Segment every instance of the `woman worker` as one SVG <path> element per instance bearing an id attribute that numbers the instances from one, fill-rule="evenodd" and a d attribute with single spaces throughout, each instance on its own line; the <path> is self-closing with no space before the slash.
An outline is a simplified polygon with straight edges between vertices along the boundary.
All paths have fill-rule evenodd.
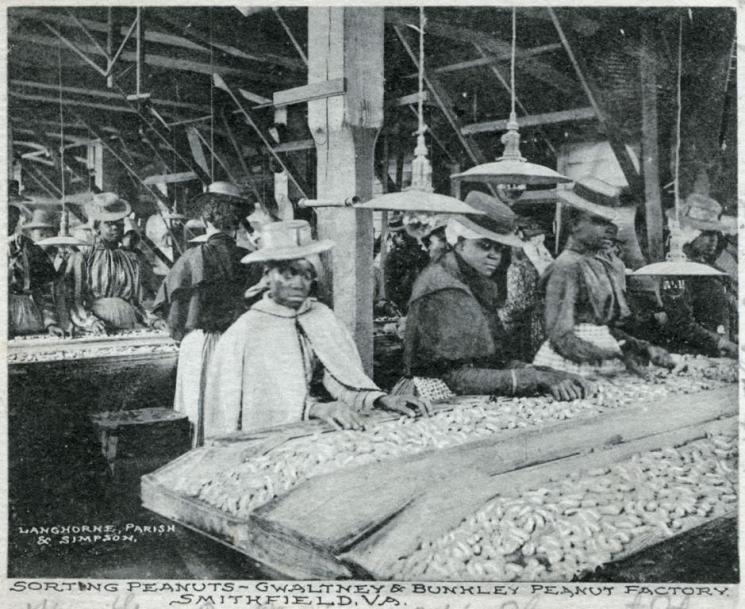
<path id="1" fill-rule="evenodd" d="M 424 398 L 435 399 L 446 388 L 458 394 L 480 394 L 525 395 L 549 392 L 555 399 L 570 400 L 580 398 L 589 393 L 590 387 L 581 377 L 545 368 L 541 369 L 518 362 L 509 362 L 507 339 L 497 311 L 505 299 L 507 266 L 511 247 L 521 247 L 521 240 L 509 232 L 500 209 L 487 200 L 479 199 L 471 204 L 487 215 L 481 216 L 453 216 L 446 227 L 446 236 L 451 248 L 438 262 L 429 265 L 416 280 L 412 292 L 404 342 L 404 361 L 409 378 L 401 381 L 395 389 L 395 393 L 411 393 L 414 389 Z"/>
<path id="2" fill-rule="evenodd" d="M 628 213 L 625 209 L 611 206 L 618 203 L 618 189 L 598 180 L 576 182 L 573 190 L 562 192 L 561 201 L 571 206 L 568 212 L 569 238 L 563 251 L 541 278 L 545 289 L 545 330 L 548 337 L 536 355 L 533 363 L 584 375 L 615 373 L 627 369 L 641 373 L 640 365 L 648 362 L 672 368 L 672 360 L 665 350 L 629 336 L 620 326 L 632 317 L 625 295 L 625 266 L 613 252 L 619 227 Z"/>

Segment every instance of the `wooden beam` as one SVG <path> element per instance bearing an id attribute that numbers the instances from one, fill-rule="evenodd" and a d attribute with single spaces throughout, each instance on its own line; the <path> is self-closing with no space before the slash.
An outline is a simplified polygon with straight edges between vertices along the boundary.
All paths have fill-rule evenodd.
<path id="1" fill-rule="evenodd" d="M 275 108 L 296 104 L 305 103 L 312 100 L 344 95 L 346 91 L 346 85 L 344 77 L 325 81 L 316 82 L 286 90 L 273 93 L 273 104 Z"/>
<path id="2" fill-rule="evenodd" d="M 462 126 L 460 120 L 455 114 L 453 110 L 453 104 L 446 90 L 437 78 L 425 71 L 424 80 L 435 101 L 440 108 L 455 133 L 457 138 L 472 162 L 476 164 L 485 162 L 485 157 L 479 148 L 474 142 L 467 140 L 461 132 Z M 402 45 L 418 70 L 419 66 L 418 56 L 414 52 L 402 27 L 395 25 L 394 29 Z"/>
<path id="3" fill-rule="evenodd" d="M 201 62 L 193 60 L 154 54 L 149 54 L 146 58 L 146 64 L 155 67 L 192 72 L 209 75 L 216 71 L 225 74 L 252 77 L 250 68 L 243 69 L 220 64 L 211 65 L 207 62 Z M 55 38 L 27 33 L 10 36 L 12 42 L 23 44 L 31 44 L 58 49 L 59 44 Z M 77 44 L 77 48 L 80 52 L 95 55 L 100 55 L 99 50 L 92 44 Z M 132 63 L 136 63 L 136 51 L 123 51 L 120 56 L 121 60 Z M 97 70 L 105 77 L 105 70 Z M 44 58 L 37 57 L 37 61 Z"/>
<path id="4" fill-rule="evenodd" d="M 591 105 L 595 112 L 599 121 L 605 132 L 631 190 L 636 193 L 641 193 L 642 189 L 640 176 L 635 166 L 623 139 L 619 128 L 612 119 L 600 106 L 597 95 L 597 85 L 587 76 L 588 72 L 586 62 L 577 49 L 577 45 L 572 43 L 569 38 L 569 34 L 563 27 L 556 12 L 551 7 L 547 7 L 553 23 Z"/>
<path id="5" fill-rule="evenodd" d="M 188 26 L 189 37 L 185 34 L 186 28 L 171 18 L 163 17 L 161 12 L 157 17 L 159 23 L 171 23 L 171 28 L 165 29 L 175 29 L 183 35 L 175 35 L 160 31 L 152 30 L 147 31 L 145 37 L 146 41 L 185 49 L 202 53 L 209 54 L 209 37 L 204 35 L 191 25 Z M 302 62 L 290 57 L 286 57 L 270 53 L 261 53 L 253 54 L 231 46 L 217 43 L 212 43 L 217 50 L 238 59 L 283 66 L 288 69 L 300 71 L 304 69 Z M 20 9 L 15 7 L 11 16 L 26 19 L 42 19 L 52 23 L 73 27 L 77 26 L 77 22 L 69 16 L 56 13 L 51 13 L 42 9 L 26 8 Z M 89 19 L 82 19 L 78 21 L 90 31 L 109 34 L 109 24 Z M 121 26 L 116 30 L 124 37 L 128 28 Z"/>
<path id="6" fill-rule="evenodd" d="M 315 149 L 315 143 L 311 138 L 306 140 L 299 140 L 286 142 L 278 145 L 273 148 L 274 152 L 281 153 L 294 152 L 299 151 Z"/>
<path id="7" fill-rule="evenodd" d="M 491 53 L 501 56 L 511 56 L 511 47 L 509 43 L 497 39 L 488 33 L 428 18 L 427 23 L 427 33 L 442 38 L 462 43 L 469 42 L 478 44 Z M 538 60 L 534 56 L 524 55 L 525 51 L 520 48 L 516 54 L 521 70 L 550 86 L 559 90 L 570 93 L 577 89 L 574 81 L 552 67 Z M 386 13 L 386 20 L 399 27 L 404 26 L 417 25 L 416 21 L 400 11 L 388 9 Z"/>
<path id="8" fill-rule="evenodd" d="M 401 97 L 389 100 L 388 99 L 387 106 L 391 107 L 396 106 L 404 106 L 408 105 L 417 104 L 419 100 L 419 93 L 417 92 L 411 94 L 405 95 Z M 430 102 L 430 97 L 429 92 L 425 90 L 422 93 L 422 100 L 424 104 Z"/>
<path id="9" fill-rule="evenodd" d="M 431 71 L 437 74 L 456 72 L 492 64 L 509 61 L 511 55 L 507 53 L 501 53 L 497 54 L 491 54 L 473 59 L 446 65 L 434 68 Z M 552 43 L 522 50 L 517 57 L 520 58 L 531 57 L 550 52 L 562 49 L 561 43 Z M 406 74 L 405 78 L 414 78 L 419 77 L 417 73 Z"/>
<path id="10" fill-rule="evenodd" d="M 155 185 L 161 183 L 180 183 L 188 181 L 193 181 L 199 179 L 194 172 L 189 171 L 187 172 L 183 172 L 148 176 L 143 179 L 143 183 L 149 185 Z"/>
<path id="11" fill-rule="evenodd" d="M 19 79 L 10 79 L 9 84 L 16 87 L 46 90 L 51 90 L 57 92 L 61 89 L 63 93 L 77 94 L 101 98 L 121 100 L 121 95 L 115 92 L 81 87 L 67 86 L 60 87 L 58 84 L 45 83 Z M 193 110 L 201 112 L 209 112 L 209 106 L 159 98 L 150 98 L 150 102 L 155 105 L 175 108 Z"/>
<path id="12" fill-rule="evenodd" d="M 650 262 L 664 260 L 663 231 L 664 224 L 659 170 L 657 92 L 657 81 L 656 74 L 658 59 L 654 42 L 657 32 L 648 21 L 642 23 L 642 44 L 640 59 L 642 105 L 641 154 L 645 196 L 644 201 L 648 256 Z"/>
<path id="13" fill-rule="evenodd" d="M 294 35 L 291 29 L 279 11 L 279 7 L 271 7 L 274 13 L 291 42 L 305 64 L 307 67 L 308 63 L 308 59 L 306 54 L 302 47 Z"/>
<path id="14" fill-rule="evenodd" d="M 596 115 L 593 107 L 585 107 L 569 110 L 519 117 L 518 121 L 520 129 L 543 125 L 595 119 Z M 466 125 L 462 128 L 461 132 L 465 135 L 472 135 L 478 133 L 488 133 L 507 130 L 507 120 L 497 120 L 495 121 L 488 121 Z"/>

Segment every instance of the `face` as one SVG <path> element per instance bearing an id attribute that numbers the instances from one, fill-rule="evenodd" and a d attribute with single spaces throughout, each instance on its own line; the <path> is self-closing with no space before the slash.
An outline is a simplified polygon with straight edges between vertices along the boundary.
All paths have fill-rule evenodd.
<path id="1" fill-rule="evenodd" d="M 430 259 L 434 261 L 439 259 L 445 251 L 446 247 L 446 241 L 443 235 L 434 233 L 429 236 L 428 251 Z"/>
<path id="2" fill-rule="evenodd" d="M 501 263 L 503 255 L 503 245 L 488 239 L 464 239 L 456 245 L 456 249 L 465 262 L 480 274 L 489 278 L 494 273 Z"/>
<path id="3" fill-rule="evenodd" d="M 576 241 L 592 249 L 599 249 L 613 246 L 618 230 L 614 224 L 600 217 L 588 214 L 581 214 L 577 219 L 572 230 L 572 235 Z"/>
<path id="4" fill-rule="evenodd" d="M 54 229 L 50 228 L 34 228 L 29 231 L 29 235 L 31 239 L 35 242 L 54 236 Z"/>
<path id="5" fill-rule="evenodd" d="M 309 296 L 316 274 L 313 265 L 305 259 L 301 259 L 281 263 L 271 266 L 267 272 L 269 280 L 269 293 L 272 299 L 277 303 L 297 310 Z"/>
<path id="6" fill-rule="evenodd" d="M 705 231 L 698 236 L 690 245 L 690 252 L 692 257 L 696 259 L 707 259 L 712 257 L 716 252 L 718 246 L 719 238 L 718 233 L 714 231 Z"/>
<path id="7" fill-rule="evenodd" d="M 110 242 L 118 242 L 122 239 L 124 223 L 122 219 L 115 221 L 101 221 L 98 227 L 98 235 L 102 240 Z"/>

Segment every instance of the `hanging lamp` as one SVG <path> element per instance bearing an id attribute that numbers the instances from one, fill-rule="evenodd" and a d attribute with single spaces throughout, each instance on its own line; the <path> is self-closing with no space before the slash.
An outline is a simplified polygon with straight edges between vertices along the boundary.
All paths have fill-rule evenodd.
<path id="1" fill-rule="evenodd" d="M 62 208 L 60 214 L 60 223 L 57 235 L 43 239 L 37 242 L 37 245 L 45 247 L 50 246 L 58 247 L 61 246 L 78 246 L 82 247 L 89 246 L 89 243 L 73 237 L 69 233 L 69 213 L 65 193 L 65 169 L 64 156 L 65 152 L 62 81 L 61 48 L 59 49 L 58 60 L 59 96 L 60 126 L 60 163 L 61 185 L 61 198 L 59 202 Z"/>
<path id="2" fill-rule="evenodd" d="M 674 190 L 675 215 L 668 218 L 669 239 L 668 250 L 665 261 L 653 263 L 642 267 L 633 272 L 633 275 L 648 276 L 720 276 L 726 274 L 713 267 L 705 264 L 689 261 L 683 249 L 686 241 L 684 229 L 681 224 L 679 180 L 681 136 L 682 94 L 681 84 L 682 70 L 682 41 L 683 21 L 680 17 L 679 24 L 677 98 L 676 136 Z"/>
<path id="3" fill-rule="evenodd" d="M 537 186 L 545 186 L 571 182 L 571 179 L 548 167 L 528 162 L 521 154 L 519 127 L 515 109 L 516 101 L 515 86 L 516 42 L 516 10 L 513 6 L 512 15 L 511 76 L 511 110 L 506 133 L 500 138 L 505 147 L 502 156 L 495 161 L 478 165 L 460 173 L 450 176 L 455 180 L 484 182 L 497 186 L 497 193 L 505 202 L 511 205 L 519 198 L 525 190 L 526 185 Z"/>
<path id="4" fill-rule="evenodd" d="M 411 185 L 400 192 L 384 194 L 362 204 L 355 205 L 355 208 L 385 211 L 399 211 L 407 215 L 430 216 L 440 214 L 471 214 L 482 215 L 483 212 L 478 211 L 456 198 L 435 193 L 432 183 L 432 168 L 429 160 L 424 135 L 427 129 L 424 122 L 423 109 L 424 65 L 424 31 L 425 23 L 424 8 L 420 6 L 420 21 L 418 30 L 419 34 L 419 72 L 418 119 L 417 142 L 412 163 L 412 178 Z"/>

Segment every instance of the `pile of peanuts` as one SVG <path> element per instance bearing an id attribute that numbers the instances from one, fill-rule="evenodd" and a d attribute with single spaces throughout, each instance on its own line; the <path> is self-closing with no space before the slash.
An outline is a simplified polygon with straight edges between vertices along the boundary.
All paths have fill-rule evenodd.
<path id="1" fill-rule="evenodd" d="M 617 557 L 637 536 L 654 534 L 671 536 L 695 521 L 737 509 L 737 436 L 733 435 L 717 434 L 682 446 L 643 453 L 611 467 L 573 473 L 562 479 L 551 481 L 541 488 L 500 495 L 442 537 L 424 542 L 411 556 L 396 558 L 387 566 L 385 577 L 398 580 L 423 580 L 568 581 L 579 574 L 589 572 Z"/>
<path id="2" fill-rule="evenodd" d="M 246 518 L 254 509 L 283 494 L 310 478 L 357 466 L 396 459 L 430 450 L 452 447 L 496 435 L 506 430 L 531 427 L 576 417 L 587 417 L 615 408 L 632 406 L 642 401 L 649 403 L 674 393 L 689 393 L 722 386 L 723 382 L 685 376 L 675 377 L 668 375 L 645 382 L 636 377 L 620 377 L 598 386 L 598 393 L 592 398 L 559 403 L 547 397 L 499 398 L 492 400 L 482 396 L 459 399 L 452 409 L 440 411 L 430 417 L 417 419 L 401 418 L 370 425 L 363 431 L 342 431 L 330 433 L 319 433 L 291 440 L 266 454 L 243 459 L 239 450 L 228 457 L 226 451 L 221 452 L 219 466 L 204 451 L 188 464 L 188 472 L 173 471 L 160 482 L 178 493 L 199 499 L 238 518 Z"/>
<path id="3" fill-rule="evenodd" d="M 84 337 L 72 338 L 62 341 L 64 348 L 59 348 L 61 339 L 48 334 L 40 335 L 17 336 L 8 341 L 8 351 L 7 360 L 11 363 L 22 363 L 75 360 L 92 358 L 147 354 L 148 353 L 178 353 L 178 345 L 170 340 L 166 332 L 144 329 L 124 330 L 110 336 L 102 336 L 98 337 L 90 335 Z M 136 344 L 136 338 L 159 338 L 169 339 L 162 343 Z"/>

